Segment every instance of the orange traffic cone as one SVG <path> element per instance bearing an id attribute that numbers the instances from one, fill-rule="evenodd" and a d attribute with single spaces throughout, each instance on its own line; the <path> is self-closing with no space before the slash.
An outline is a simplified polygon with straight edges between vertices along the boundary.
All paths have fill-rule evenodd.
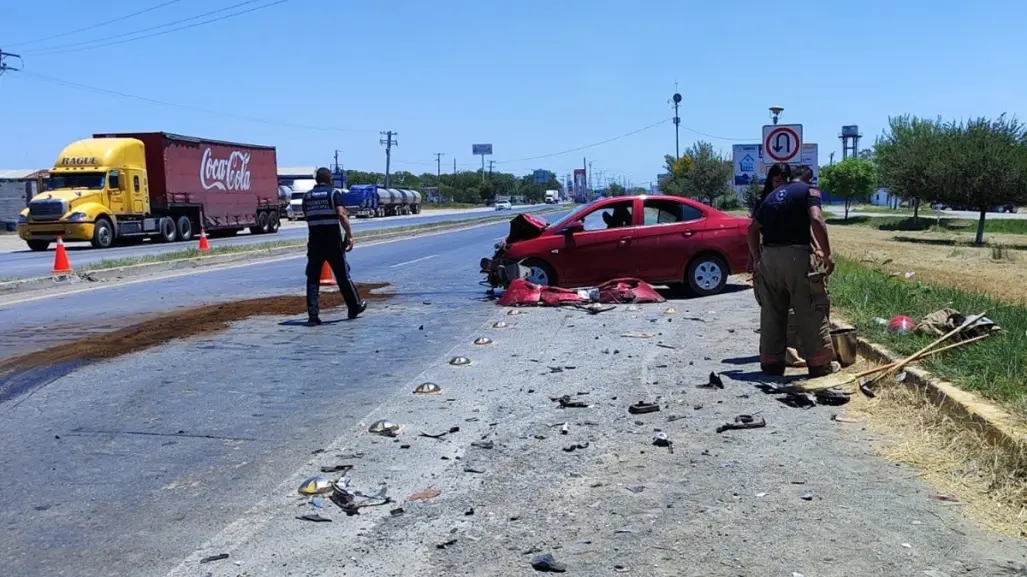
<path id="1" fill-rule="evenodd" d="M 198 250 L 202 252 L 209 250 L 210 247 L 207 236 L 205 232 L 205 229 L 201 228 L 201 233 L 199 239 Z"/>
<path id="2" fill-rule="evenodd" d="M 58 235 L 53 267 L 52 270 L 52 274 L 68 274 L 72 273 L 72 270 L 63 241 L 62 237 Z"/>
<path id="3" fill-rule="evenodd" d="M 320 281 L 320 285 L 325 286 L 335 285 L 336 283 L 332 272 L 330 267 L 326 261 L 323 265 L 322 270 Z"/>

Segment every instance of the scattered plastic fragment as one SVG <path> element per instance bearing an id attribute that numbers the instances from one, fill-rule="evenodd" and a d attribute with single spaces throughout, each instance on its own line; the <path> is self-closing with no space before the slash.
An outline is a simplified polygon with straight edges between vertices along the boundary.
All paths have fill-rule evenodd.
<path id="1" fill-rule="evenodd" d="M 330 493 L 333 489 L 333 483 L 325 477 L 315 476 L 307 479 L 301 484 L 298 490 L 300 494 L 309 496 L 314 495 L 322 495 Z"/>
<path id="2" fill-rule="evenodd" d="M 202 558 L 199 563 L 203 564 L 221 560 L 228 559 L 230 555 L 226 553 L 222 553 L 220 554 L 214 555 Z"/>
<path id="3" fill-rule="evenodd" d="M 407 501 L 415 502 L 418 501 L 423 501 L 437 497 L 441 494 L 441 490 L 434 488 L 427 488 L 416 492 L 407 497 Z"/>
<path id="4" fill-rule="evenodd" d="M 552 554 L 547 553 L 534 557 L 531 562 L 531 566 L 537 571 L 542 572 L 557 572 L 561 573 L 566 571 L 566 565 L 560 562 L 556 561 Z"/>
<path id="5" fill-rule="evenodd" d="M 317 513 L 308 513 L 303 515 L 295 517 L 298 519 L 313 522 L 332 522 L 332 519 L 321 515 Z"/>

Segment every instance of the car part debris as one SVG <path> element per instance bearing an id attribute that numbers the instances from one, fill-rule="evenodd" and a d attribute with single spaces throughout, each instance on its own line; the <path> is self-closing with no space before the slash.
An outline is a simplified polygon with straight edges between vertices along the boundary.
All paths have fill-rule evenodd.
<path id="1" fill-rule="evenodd" d="M 714 372 L 710 372 L 707 383 L 698 386 L 698 388 L 715 388 L 724 389 L 724 385 L 721 377 Z"/>
<path id="2" fill-rule="evenodd" d="M 546 553 L 535 557 L 532 559 L 531 564 L 532 568 L 540 572 L 557 572 L 561 573 L 566 571 L 566 564 L 556 561 L 552 554 Z"/>
<path id="3" fill-rule="evenodd" d="M 563 423 L 560 428 L 561 434 L 565 435 L 569 434 L 569 423 Z"/>
<path id="4" fill-rule="evenodd" d="M 850 401 L 850 394 L 844 391 L 836 389 L 826 389 L 828 390 L 817 391 L 814 395 L 817 403 L 823 405 L 838 406 L 846 404 Z"/>
<path id="5" fill-rule="evenodd" d="M 308 513 L 303 515 L 295 517 L 298 519 L 313 522 L 332 522 L 332 519 L 322 515 L 318 513 Z"/>
<path id="6" fill-rule="evenodd" d="M 459 432 L 460 428 L 457 426 L 453 426 L 447 431 L 437 434 L 432 434 L 421 431 L 420 436 L 429 438 L 440 439 L 444 437 L 449 434 Z"/>
<path id="7" fill-rule="evenodd" d="M 673 446 L 673 442 L 669 438 L 664 432 L 660 432 L 654 436 L 653 443 L 654 446 L 668 448 L 670 453 L 674 453 Z"/>
<path id="8" fill-rule="evenodd" d="M 673 345 L 667 344 L 660 342 L 662 343 L 657 343 L 657 346 L 668 349 L 677 350 L 678 347 L 677 347 Z"/>
<path id="9" fill-rule="evenodd" d="M 836 422 L 843 423 L 857 424 L 862 422 L 857 419 L 836 414 L 832 414 L 831 420 Z"/>
<path id="10" fill-rule="evenodd" d="M 407 497 L 407 501 L 414 502 L 428 500 L 437 497 L 441 494 L 441 490 L 434 488 L 427 488 L 416 492 Z"/>
<path id="11" fill-rule="evenodd" d="M 299 494 L 307 496 L 331 494 L 333 488 L 333 482 L 326 478 L 319 476 L 307 478 L 298 489 Z"/>
<path id="12" fill-rule="evenodd" d="M 636 486 L 626 487 L 627 490 L 634 493 L 639 493 L 643 492 L 645 487 L 640 485 L 641 486 Z"/>
<path id="13" fill-rule="evenodd" d="M 565 395 L 558 398 L 551 398 L 551 400 L 559 403 L 561 409 L 572 408 L 587 408 L 591 406 L 583 401 L 574 399 L 569 395 Z"/>
<path id="14" fill-rule="evenodd" d="M 433 382 L 426 382 L 417 386 L 414 391 L 415 394 L 439 394 L 442 392 L 442 388 L 437 384 Z"/>
<path id="15" fill-rule="evenodd" d="M 470 365 L 471 361 L 468 357 L 458 356 L 452 358 L 449 362 L 450 365 L 457 366 Z"/>
<path id="16" fill-rule="evenodd" d="M 494 328 L 499 329 L 506 328 L 509 326 L 507 322 L 502 321 L 498 321 L 491 326 Z"/>
<path id="17" fill-rule="evenodd" d="M 225 552 L 220 554 L 214 555 L 202 558 L 199 562 L 203 564 L 221 560 L 227 559 L 231 556 Z"/>
<path id="18" fill-rule="evenodd" d="M 620 336 L 627 338 L 652 338 L 657 335 L 653 333 L 643 332 L 631 331 L 624 333 Z"/>
<path id="19" fill-rule="evenodd" d="M 486 471 L 483 469 L 468 465 L 463 468 L 464 472 L 478 474 L 484 474 Z"/>
<path id="20" fill-rule="evenodd" d="M 323 473 L 330 473 L 345 472 L 351 470 L 355 466 L 348 464 L 339 464 L 341 465 L 326 466 L 322 466 L 319 470 Z"/>
<path id="21" fill-rule="evenodd" d="M 471 447 L 484 450 L 490 450 L 494 448 L 494 442 L 490 440 L 485 441 L 476 441 L 471 443 Z"/>
<path id="22" fill-rule="evenodd" d="M 404 514 L 405 510 L 401 507 L 397 508 L 395 508 L 389 511 L 390 515 L 393 516 L 399 516 Z"/>
<path id="23" fill-rule="evenodd" d="M 729 430 L 737 430 L 759 428 L 765 427 L 766 425 L 765 419 L 762 417 L 757 418 L 752 415 L 743 414 L 736 417 L 733 423 L 726 423 L 718 427 L 716 430 L 719 433 Z"/>
<path id="24" fill-rule="evenodd" d="M 459 541 L 458 540 L 454 538 L 449 540 L 445 542 L 436 544 L 436 548 L 442 550 L 440 549 L 445 549 L 450 546 L 455 544 Z"/>
<path id="25" fill-rule="evenodd" d="M 390 437 L 394 437 L 398 436 L 404 426 L 396 424 L 384 419 L 374 422 L 368 429 L 369 433 Z"/>
<path id="26" fill-rule="evenodd" d="M 482 336 L 474 340 L 473 344 L 481 346 L 482 345 L 488 345 L 494 343 L 491 338 Z"/>
<path id="27" fill-rule="evenodd" d="M 590 445 L 590 443 L 586 441 L 587 442 L 573 444 L 565 447 L 562 449 L 566 452 L 572 452 L 578 449 L 587 449 Z"/>
<path id="28" fill-rule="evenodd" d="M 628 412 L 632 414 L 645 414 L 659 411 L 660 409 L 659 405 L 655 403 L 648 403 L 640 401 L 633 405 L 629 406 Z"/>

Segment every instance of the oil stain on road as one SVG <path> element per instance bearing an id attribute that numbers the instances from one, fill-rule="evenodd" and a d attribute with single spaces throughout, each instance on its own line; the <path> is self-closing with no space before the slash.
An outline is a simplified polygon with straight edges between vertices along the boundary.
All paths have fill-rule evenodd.
<path id="1" fill-rule="evenodd" d="M 61 378 L 82 365 L 148 349 L 173 340 L 213 333 L 227 329 L 230 323 L 257 316 L 294 316 L 306 313 L 305 296 L 288 295 L 239 300 L 179 310 L 143 319 L 133 324 L 109 332 L 98 334 L 84 326 L 81 333 L 89 335 L 76 340 L 0 361 L 0 402 L 6 401 Z M 392 294 L 375 292 L 388 286 L 392 283 L 355 283 L 362 298 L 368 301 L 382 301 L 391 298 Z M 336 290 L 322 291 L 321 304 L 324 309 L 345 306 L 341 294 Z"/>

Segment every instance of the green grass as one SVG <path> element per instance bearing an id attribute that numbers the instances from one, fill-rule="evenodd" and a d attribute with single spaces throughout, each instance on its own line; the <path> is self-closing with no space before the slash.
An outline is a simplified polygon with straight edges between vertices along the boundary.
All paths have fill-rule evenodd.
<path id="1" fill-rule="evenodd" d="M 832 304 L 844 317 L 857 325 L 862 336 L 886 346 L 900 355 L 910 355 L 930 343 L 935 337 L 912 335 L 890 335 L 874 318 L 890 319 L 896 315 L 903 314 L 917 320 L 941 308 L 953 308 L 968 316 L 986 311 L 987 317 L 1003 327 L 1002 332 L 980 342 L 926 359 L 924 363 L 929 370 L 964 389 L 978 392 L 1005 405 L 1021 415 L 1027 415 L 1027 302 L 1016 305 L 1002 302 L 987 296 L 934 285 L 906 281 L 848 259 L 840 259 L 830 283 Z"/>
<path id="2" fill-rule="evenodd" d="M 843 226 L 864 226 L 884 231 L 926 232 L 937 232 L 976 233 L 977 222 L 972 220 L 948 218 L 938 218 L 927 216 L 920 216 L 917 220 L 911 217 L 898 217 L 892 218 L 880 217 L 850 216 L 847 220 L 837 217 L 831 219 L 828 224 Z M 985 233 L 1027 235 L 1027 220 L 1017 219 L 986 219 L 985 224 Z"/>
<path id="3" fill-rule="evenodd" d="M 194 248 L 175 251 L 112 259 L 105 259 L 84 265 L 76 271 L 81 272 L 125 267 L 150 263 L 167 262 L 209 256 L 252 252 L 285 247 L 297 247 L 306 245 L 306 238 L 301 240 L 273 241 L 241 245 L 215 245 L 205 252 L 201 252 Z M 506 221 L 513 217 L 508 213 L 486 217 L 477 217 L 433 223 L 427 223 L 362 231 L 356 237 L 357 241 L 385 236 L 391 236 L 408 232 L 426 232 L 456 228 L 473 224 L 481 224 Z M 543 214 L 560 210 L 552 208 L 535 212 L 533 214 Z"/>
<path id="4" fill-rule="evenodd" d="M 449 209 L 465 209 L 482 208 L 486 206 L 482 204 L 466 203 L 428 203 L 422 205 L 422 210 L 425 211 Z"/>
<path id="5" fill-rule="evenodd" d="M 912 215 L 914 211 L 910 208 L 903 208 L 893 209 L 888 207 L 872 205 L 851 205 L 849 211 L 879 214 Z M 924 214 L 928 212 L 934 212 L 928 207 L 921 207 L 921 214 Z M 843 207 L 841 212 L 844 212 Z"/>

